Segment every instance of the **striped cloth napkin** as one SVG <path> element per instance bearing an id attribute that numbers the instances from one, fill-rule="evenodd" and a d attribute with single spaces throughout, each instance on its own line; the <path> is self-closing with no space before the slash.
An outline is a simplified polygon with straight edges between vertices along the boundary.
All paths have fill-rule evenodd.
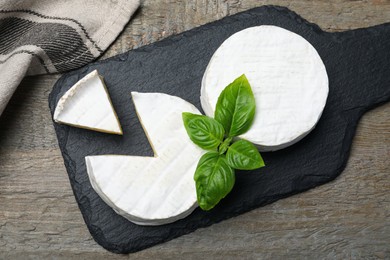
<path id="1" fill-rule="evenodd" d="M 114 40 L 123 29 L 139 5 L 139 0 L 69 0 L 63 1 L 41 0 L 0 0 L 0 115 L 19 84 L 25 75 L 33 75 L 62 72 L 83 66 L 100 56 L 104 51 Z"/>

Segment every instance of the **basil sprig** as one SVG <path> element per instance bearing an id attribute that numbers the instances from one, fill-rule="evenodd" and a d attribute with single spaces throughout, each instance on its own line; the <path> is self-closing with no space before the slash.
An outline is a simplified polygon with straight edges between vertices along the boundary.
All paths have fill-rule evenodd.
<path id="1" fill-rule="evenodd" d="M 256 106 L 254 96 L 249 83 L 245 75 L 241 75 L 224 89 L 219 96 L 215 111 L 214 119 L 206 116 L 184 112 L 182 116 L 185 128 L 191 140 L 197 145 L 208 152 L 202 156 L 198 163 L 194 178 L 196 184 L 197 200 L 200 207 L 204 210 L 210 210 L 233 189 L 235 181 L 235 169 L 240 170 L 252 170 L 265 166 L 263 159 L 255 146 L 247 140 L 241 139 L 232 143 L 235 137 L 248 131 L 252 124 L 254 118 Z"/>

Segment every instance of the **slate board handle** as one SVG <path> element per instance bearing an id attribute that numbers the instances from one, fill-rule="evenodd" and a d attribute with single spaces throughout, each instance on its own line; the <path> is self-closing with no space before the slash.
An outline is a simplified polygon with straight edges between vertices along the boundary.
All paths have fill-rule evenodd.
<path id="1" fill-rule="evenodd" d="M 329 78 L 334 79 L 340 82 L 329 82 L 339 87 L 341 83 L 350 86 L 346 88 L 340 88 L 345 93 L 340 93 L 343 99 L 344 110 L 360 110 L 364 111 L 390 100 L 390 68 L 389 64 L 390 58 L 390 23 L 364 29 L 360 29 L 339 33 L 333 33 L 335 42 L 340 44 L 340 51 L 334 54 L 337 58 L 335 59 L 336 65 L 332 72 L 338 76 Z M 364 86 L 357 88 L 354 86 Z"/>

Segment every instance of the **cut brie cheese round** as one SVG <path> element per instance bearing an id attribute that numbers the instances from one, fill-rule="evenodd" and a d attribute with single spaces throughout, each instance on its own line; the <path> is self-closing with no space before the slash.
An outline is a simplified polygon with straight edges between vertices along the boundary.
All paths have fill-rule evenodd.
<path id="1" fill-rule="evenodd" d="M 226 40 L 222 44 L 213 55 L 203 76 L 201 91 L 201 102 L 204 112 L 209 116 L 213 116 L 218 98 L 222 90 L 236 78 L 243 74 L 247 77 L 254 93 L 256 102 L 256 112 L 253 124 L 249 131 L 240 137 L 255 143 L 261 151 L 271 151 L 284 148 L 298 141 L 308 134 L 315 126 L 321 115 L 325 105 L 328 93 L 328 79 L 325 67 L 319 55 L 313 46 L 301 36 L 282 28 L 274 26 L 258 26 L 245 29 L 234 34 Z"/>
<path id="2" fill-rule="evenodd" d="M 108 133 L 122 135 L 122 130 L 116 114 L 113 108 L 106 88 L 102 79 L 96 70 L 94 70 L 81 79 L 62 96 L 58 102 L 54 114 L 54 121 L 60 123 L 66 124 L 77 127 Z"/>
<path id="3" fill-rule="evenodd" d="M 197 164 L 204 151 L 195 145 L 188 137 L 182 119 L 182 112 L 200 113 L 193 105 L 180 98 L 160 93 L 143 93 L 133 92 L 132 96 L 139 119 L 154 151 L 155 157 L 128 156 L 122 155 L 103 155 L 86 157 L 87 170 L 92 186 L 102 199 L 118 213 L 136 224 L 145 225 L 159 225 L 169 223 L 185 217 L 191 213 L 197 206 L 196 188 L 193 178 Z"/>

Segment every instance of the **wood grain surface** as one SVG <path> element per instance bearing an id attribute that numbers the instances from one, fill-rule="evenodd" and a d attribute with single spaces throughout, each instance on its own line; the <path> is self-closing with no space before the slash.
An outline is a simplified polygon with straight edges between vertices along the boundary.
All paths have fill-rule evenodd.
<path id="1" fill-rule="evenodd" d="M 133 258 L 147 259 L 204 258 L 227 259 L 231 258 L 268 259 L 390 259 L 390 102 L 367 113 L 359 123 L 348 164 L 342 175 L 334 181 L 304 193 L 277 202 L 215 225 L 140 252 L 128 255 L 116 255 L 108 252 L 95 243 L 85 225 L 73 195 L 57 143 L 48 107 L 47 97 L 59 74 L 25 78 L 0 119 L 0 259 L 39 259 L 44 258 L 67 259 Z M 228 15 L 266 4 L 286 6 L 325 30 L 337 31 L 370 26 L 390 21 L 390 0 L 343 1 L 339 0 L 325 1 L 291 0 L 287 1 L 231 0 L 145 0 L 137 13 L 120 36 L 102 58 L 106 58 L 221 18 Z"/>

